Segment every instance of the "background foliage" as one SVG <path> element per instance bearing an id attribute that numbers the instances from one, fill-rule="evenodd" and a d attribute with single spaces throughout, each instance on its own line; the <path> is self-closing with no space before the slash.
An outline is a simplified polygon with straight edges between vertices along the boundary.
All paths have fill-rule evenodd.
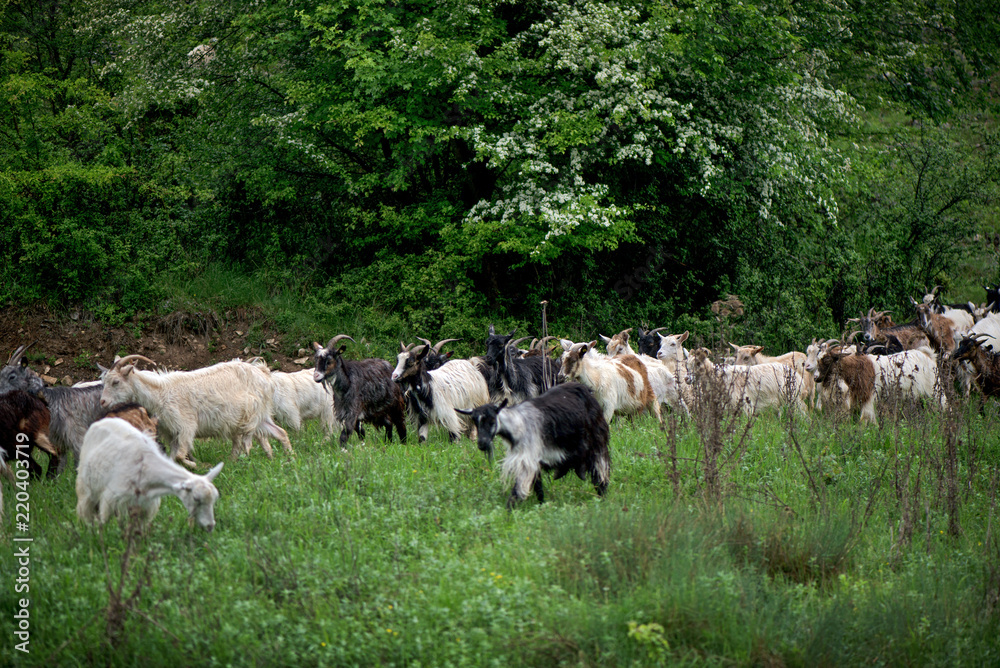
<path id="1" fill-rule="evenodd" d="M 401 327 L 426 336 L 480 334 L 487 319 L 535 323 L 540 299 L 549 299 L 555 324 L 588 333 L 647 323 L 706 328 L 709 304 L 727 292 L 742 296 L 749 315 L 736 332 L 779 346 L 799 345 L 806 336 L 838 332 L 845 319 L 872 305 L 898 309 L 936 283 L 954 300 L 982 300 L 979 283 L 997 281 L 997 49 L 1000 21 L 997 1 L 952 3 L 816 0 L 751 4 L 725 0 L 681 2 L 477 1 L 146 2 L 139 0 L 8 0 L 0 10 L 0 301 L 78 303 L 115 322 L 162 306 L 167 275 L 195 276 L 217 263 L 332 309 L 362 309 L 374 320 L 392 313 Z"/>

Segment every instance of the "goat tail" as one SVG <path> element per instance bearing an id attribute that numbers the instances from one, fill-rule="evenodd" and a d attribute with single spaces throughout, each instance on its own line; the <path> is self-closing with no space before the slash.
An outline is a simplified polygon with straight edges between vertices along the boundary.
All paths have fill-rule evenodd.
<path id="1" fill-rule="evenodd" d="M 262 439 L 273 438 L 278 440 L 287 452 L 294 454 L 287 432 L 275 423 L 269 415 L 262 421 L 257 433 Z"/>

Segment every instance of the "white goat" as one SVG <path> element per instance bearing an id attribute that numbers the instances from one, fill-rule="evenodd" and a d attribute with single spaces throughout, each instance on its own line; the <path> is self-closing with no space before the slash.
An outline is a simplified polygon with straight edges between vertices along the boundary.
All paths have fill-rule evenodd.
<path id="1" fill-rule="evenodd" d="M 762 355 L 763 346 L 739 346 L 734 343 L 729 344 L 737 352 L 733 364 L 750 366 L 768 363 L 780 363 L 793 368 L 803 379 L 805 383 L 807 396 L 811 398 L 815 395 L 815 380 L 812 374 L 806 371 L 805 366 L 808 354 L 797 351 L 793 351 L 777 356 Z"/>
<path id="2" fill-rule="evenodd" d="M 986 350 L 990 350 L 994 352 L 1000 352 L 1000 313 L 987 313 L 984 317 L 977 322 L 967 331 L 967 335 L 974 338 L 984 334 L 990 337 L 979 346 Z"/>
<path id="3" fill-rule="evenodd" d="M 332 393 L 326 385 L 315 382 L 312 370 L 308 369 L 292 372 L 272 371 L 261 357 L 250 358 L 247 362 L 267 372 L 274 386 L 274 416 L 281 425 L 296 432 L 301 430 L 304 421 L 315 419 L 319 420 L 325 435 L 330 438 L 338 426 L 335 416 Z"/>
<path id="4" fill-rule="evenodd" d="M 600 335 L 607 347 L 608 357 L 615 359 L 628 355 L 636 357 L 640 362 L 646 366 L 648 380 L 656 398 L 659 403 L 669 405 L 673 410 L 682 409 L 686 414 L 690 415 L 687 404 L 681 393 L 678 381 L 673 371 L 666 364 L 655 358 L 642 354 L 636 354 L 629 342 L 630 327 L 610 338 Z"/>
<path id="5" fill-rule="evenodd" d="M 880 398 L 884 398 L 897 389 L 906 397 L 934 399 L 936 394 L 942 408 L 946 408 L 947 400 L 943 392 L 938 392 L 938 375 L 937 358 L 934 350 L 927 346 L 894 354 L 872 357 L 876 370 L 876 389 Z"/>
<path id="6" fill-rule="evenodd" d="M 693 405 L 696 398 L 693 386 L 688 381 L 687 363 L 690 355 L 683 345 L 689 337 L 689 331 L 683 333 L 678 335 L 664 335 L 657 333 L 660 343 L 656 356 L 675 377 L 682 398 L 687 406 Z"/>
<path id="7" fill-rule="evenodd" d="M 162 496 L 176 495 L 188 511 L 190 521 L 211 532 L 215 526 L 214 505 L 220 494 L 212 482 L 223 467 L 221 462 L 203 476 L 191 473 L 167 458 L 152 438 L 121 418 L 105 418 L 93 423 L 86 432 L 81 452 L 76 487 L 78 501 L 76 511 L 81 520 L 92 523 L 96 520 L 103 525 L 114 513 L 125 518 L 133 507 L 138 509 L 142 522 L 147 526 L 157 514 Z"/>
<path id="8" fill-rule="evenodd" d="M 781 407 L 791 402 L 801 414 L 805 412 L 806 386 L 801 376 L 787 364 L 769 363 L 751 366 L 737 365 L 715 365 L 710 358 L 710 351 L 701 347 L 692 353 L 692 358 L 688 366 L 689 372 L 688 382 L 721 382 L 725 393 L 727 406 L 740 408 L 745 414 L 752 414 L 765 407 Z"/>
<path id="9" fill-rule="evenodd" d="M 288 452 L 293 452 L 286 432 L 272 420 L 274 386 L 268 374 L 253 365 L 238 361 L 221 363 L 193 371 L 152 372 L 135 369 L 131 362 L 138 359 L 152 361 L 138 355 L 131 355 L 118 361 L 107 373 L 100 403 L 106 407 L 125 402 L 137 402 L 159 419 L 158 430 L 165 443 L 169 444 L 171 457 L 189 466 L 195 465 L 188 457 L 195 438 L 221 437 L 232 441 L 232 458 L 237 457 L 248 450 L 255 436 L 269 457 L 273 456 L 267 437 L 277 438 Z"/>
<path id="10" fill-rule="evenodd" d="M 589 388 L 594 394 L 603 411 L 604 419 L 609 423 L 615 413 L 630 415 L 652 410 L 662 428 L 664 424 L 659 403 L 650 385 L 646 368 L 635 356 L 625 356 L 613 359 L 601 354 L 595 349 L 596 341 L 574 344 L 563 356 L 561 368 L 558 375 L 560 380 L 574 380 Z"/>

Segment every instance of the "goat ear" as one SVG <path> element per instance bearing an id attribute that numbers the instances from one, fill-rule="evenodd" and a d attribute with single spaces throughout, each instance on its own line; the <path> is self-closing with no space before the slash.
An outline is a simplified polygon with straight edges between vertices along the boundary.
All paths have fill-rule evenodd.
<path id="1" fill-rule="evenodd" d="M 574 343 L 567 339 L 560 339 L 560 345 L 564 351 L 569 351 L 573 347 Z"/>
<path id="2" fill-rule="evenodd" d="M 685 330 L 683 334 L 679 336 L 678 342 L 681 343 L 685 342 L 689 337 L 689 331 Z"/>
<path id="3" fill-rule="evenodd" d="M 733 348 L 738 351 L 740 350 L 740 346 L 732 342 L 730 342 L 729 345 Z"/>
<path id="4" fill-rule="evenodd" d="M 594 340 L 587 344 L 587 348 L 588 349 L 583 352 L 586 352 L 596 347 L 597 342 L 598 341 Z"/>
<path id="5" fill-rule="evenodd" d="M 459 408 L 456 408 L 455 411 L 460 414 L 467 415 L 472 415 L 473 411 Z"/>
<path id="6" fill-rule="evenodd" d="M 346 345 L 341 345 L 337 351 L 338 354 L 342 354 L 346 349 Z"/>
<path id="7" fill-rule="evenodd" d="M 420 352 L 416 356 L 416 360 L 421 360 L 425 358 L 430 351 L 430 347 L 425 345 L 426 346 L 422 346 Z"/>
<path id="8" fill-rule="evenodd" d="M 607 344 L 609 344 L 611 342 L 611 338 L 607 337 L 608 336 L 600 335 L 599 333 L 599 337 Z"/>
<path id="9" fill-rule="evenodd" d="M 224 462 L 219 462 L 218 464 L 208 471 L 205 475 L 205 479 L 210 482 L 220 473 L 223 467 Z"/>
<path id="10" fill-rule="evenodd" d="M 444 356 L 445 359 L 450 359 L 452 356 L 454 351 L 448 351 Z"/>
<path id="11" fill-rule="evenodd" d="M 500 404 L 498 405 L 498 409 L 502 409 L 506 407 L 508 403 L 508 399 L 504 398 Z"/>
<path id="12" fill-rule="evenodd" d="M 488 334 L 491 335 L 495 335 L 495 329 L 493 324 L 492 323 L 489 325 Z"/>
<path id="13" fill-rule="evenodd" d="M 191 490 L 191 480 L 185 480 L 173 484 L 173 488 L 175 492 L 187 491 Z"/>
<path id="14" fill-rule="evenodd" d="M 512 330 L 511 331 L 507 336 L 509 338 L 511 338 L 516 334 L 517 330 L 516 328 Z"/>
<path id="15" fill-rule="evenodd" d="M 756 354 L 761 353 L 764 349 L 764 347 L 762 346 L 756 346 L 754 349 L 754 354 Z"/>

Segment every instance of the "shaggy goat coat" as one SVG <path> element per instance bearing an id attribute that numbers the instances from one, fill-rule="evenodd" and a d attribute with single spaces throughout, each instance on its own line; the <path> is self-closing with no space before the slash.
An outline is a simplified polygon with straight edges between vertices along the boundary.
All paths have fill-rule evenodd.
<path id="1" fill-rule="evenodd" d="M 541 503 L 544 499 L 541 471 L 552 471 L 556 480 L 573 470 L 583 481 L 588 475 L 598 495 L 603 497 L 609 484 L 611 461 L 608 445 L 610 433 L 601 408 L 589 389 L 577 383 L 570 382 L 556 386 L 544 394 L 511 407 L 486 404 L 470 412 L 478 430 L 478 448 L 492 454 L 492 441 L 498 435 L 510 444 L 501 467 L 505 478 L 514 482 L 507 504 L 508 508 L 525 499 L 532 488 Z"/>
<path id="2" fill-rule="evenodd" d="M 286 432 L 273 422 L 273 386 L 267 373 L 247 362 L 229 361 L 192 371 L 153 372 L 135 369 L 131 364 L 111 369 L 107 374 L 100 401 L 104 407 L 124 402 L 137 402 L 159 419 L 158 430 L 165 443 L 169 444 L 171 457 L 192 465 L 188 458 L 195 438 L 223 438 L 232 442 L 231 457 L 235 458 L 248 451 L 254 438 L 264 445 L 267 456 L 272 456 L 267 437 L 277 438 L 288 452 L 292 451 Z"/>

